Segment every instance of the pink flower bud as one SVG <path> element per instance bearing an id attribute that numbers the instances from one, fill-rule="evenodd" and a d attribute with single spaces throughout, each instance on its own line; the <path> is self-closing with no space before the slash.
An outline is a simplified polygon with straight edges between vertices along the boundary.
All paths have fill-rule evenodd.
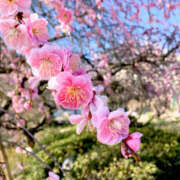
<path id="1" fill-rule="evenodd" d="M 30 110 L 32 106 L 31 101 L 27 101 L 26 103 L 25 101 L 24 107 L 25 109 Z"/>
<path id="2" fill-rule="evenodd" d="M 140 149 L 140 143 L 141 143 L 140 139 L 143 135 L 142 133 L 138 132 L 133 132 L 135 133 L 131 133 L 125 140 L 122 141 L 125 143 L 121 145 L 121 151 L 122 155 L 126 158 L 131 157 L 134 152 L 136 156 L 136 152 Z"/>

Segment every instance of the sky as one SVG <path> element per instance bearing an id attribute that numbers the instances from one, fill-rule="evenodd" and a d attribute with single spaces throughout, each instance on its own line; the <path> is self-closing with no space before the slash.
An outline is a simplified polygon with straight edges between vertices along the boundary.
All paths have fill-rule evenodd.
<path id="1" fill-rule="evenodd" d="M 171 15 L 169 19 L 165 19 L 163 16 L 163 12 L 156 8 L 153 8 L 151 12 L 153 15 L 154 13 L 155 18 L 157 18 L 161 20 L 164 20 L 164 24 L 162 25 L 158 23 L 158 24 L 154 22 L 150 24 L 149 22 L 148 24 L 149 19 L 148 12 L 147 14 L 147 9 L 144 7 L 140 7 L 140 13 L 139 17 L 143 20 L 141 21 L 137 24 L 146 28 L 155 27 L 162 29 L 165 27 L 167 27 L 167 31 L 166 33 L 170 32 L 174 29 L 173 28 L 172 24 L 180 27 L 180 7 L 175 10 Z M 69 38 L 63 38 L 63 40 L 58 41 L 58 44 L 62 46 L 68 47 L 72 47 L 72 49 L 76 51 L 77 50 L 79 49 L 79 45 L 78 47 L 77 44 L 78 42 L 73 43 L 72 39 L 68 37 Z M 112 6 L 115 0 L 104 0 L 103 3 L 104 7 L 105 7 L 110 10 L 110 3 Z M 94 49 L 98 49 L 98 46 L 94 40 L 91 40 L 89 44 L 89 46 L 93 47 Z M 53 30 L 51 28 L 50 31 L 51 36 L 54 36 Z M 125 22 L 127 21 L 124 17 L 120 17 L 123 22 Z M 88 52 L 89 47 L 85 47 L 84 45 L 84 50 Z M 78 27 L 77 23 L 73 22 L 74 27 Z M 122 0 L 124 1 L 118 0 L 121 2 L 125 2 L 129 0 Z M 139 0 L 134 0 L 138 3 L 141 1 Z M 145 2 L 149 0 L 143 0 Z M 128 23 L 131 23 L 129 20 Z M 139 32 L 140 34 L 140 31 Z"/>

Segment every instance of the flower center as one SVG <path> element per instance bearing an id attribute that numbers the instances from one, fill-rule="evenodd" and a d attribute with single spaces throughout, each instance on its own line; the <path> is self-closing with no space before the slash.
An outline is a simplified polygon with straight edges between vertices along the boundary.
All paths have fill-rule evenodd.
<path id="1" fill-rule="evenodd" d="M 35 35 L 39 35 L 43 34 L 44 30 L 45 32 L 46 27 L 44 26 L 37 25 L 32 28 L 32 33 Z"/>
<path id="2" fill-rule="evenodd" d="M 110 123 L 110 127 L 112 131 L 115 131 L 123 129 L 122 128 L 122 126 L 120 122 L 115 119 L 115 120 L 112 119 Z"/>
<path id="3" fill-rule="evenodd" d="M 47 67 L 52 65 L 52 63 L 51 59 L 47 58 L 43 59 L 43 60 L 41 64 L 43 66 Z"/>
<path id="4" fill-rule="evenodd" d="M 83 101 L 85 100 L 84 91 L 82 91 L 80 87 L 79 87 L 72 86 L 68 87 L 67 93 L 65 98 L 65 102 L 67 103 L 72 102 L 74 102 L 78 105 L 80 105 L 82 102 Z"/>
<path id="5" fill-rule="evenodd" d="M 38 32 L 40 32 L 38 28 L 32 28 L 32 33 L 36 35 L 40 33 Z"/>
<path id="6" fill-rule="evenodd" d="M 68 14 L 66 13 L 64 13 L 63 17 L 64 19 L 68 19 Z"/>
<path id="7" fill-rule="evenodd" d="M 7 0 L 8 3 L 13 3 L 15 1 L 13 0 Z"/>
<path id="8" fill-rule="evenodd" d="M 52 59 L 46 58 L 42 60 L 40 67 L 40 74 L 44 77 L 54 76 L 53 75 L 53 62 L 50 60 Z"/>
<path id="9" fill-rule="evenodd" d="M 18 37 L 20 32 L 20 31 L 15 28 L 11 28 L 8 34 L 9 37 Z"/>

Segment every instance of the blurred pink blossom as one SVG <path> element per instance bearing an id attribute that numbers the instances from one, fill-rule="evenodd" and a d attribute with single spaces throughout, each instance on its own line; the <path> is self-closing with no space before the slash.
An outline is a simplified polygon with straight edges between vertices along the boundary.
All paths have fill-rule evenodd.
<path id="1" fill-rule="evenodd" d="M 27 36 L 27 33 L 25 25 L 21 24 L 17 24 L 17 22 L 15 20 L 11 19 L 3 19 L 5 20 L 0 20 L 0 31 L 4 37 L 4 40 L 7 45 L 10 46 L 15 49 L 19 51 L 20 51 L 23 46 L 28 46 L 29 44 L 29 40 Z"/>
<path id="2" fill-rule="evenodd" d="M 78 124 L 76 131 L 77 134 L 80 134 L 84 128 L 86 124 L 90 118 L 89 119 L 87 115 L 83 113 L 84 114 L 78 115 L 71 115 L 69 121 L 70 119 L 71 124 Z"/>
<path id="3" fill-rule="evenodd" d="M 38 18 L 38 15 L 34 13 L 35 14 L 31 14 L 31 15 L 26 21 L 27 33 L 31 41 L 32 40 L 36 45 L 43 44 L 49 39 L 48 29 L 47 31 L 47 27 L 48 21 L 47 23 L 46 19 L 42 18 Z"/>
<path id="4" fill-rule="evenodd" d="M 56 174 L 55 173 L 50 171 L 49 173 L 49 177 L 45 179 L 48 180 L 60 180 L 60 177 Z"/>
<path id="5" fill-rule="evenodd" d="M 59 74 L 61 72 L 62 68 L 63 65 L 66 60 L 67 52 L 60 48 L 53 45 L 46 45 L 41 48 L 35 48 L 33 49 L 28 57 L 28 63 L 31 65 L 33 73 L 36 77 L 38 77 L 42 79 L 48 79 Z"/>
<path id="6" fill-rule="evenodd" d="M 31 89 L 33 89 L 37 87 L 40 81 L 41 80 L 37 77 L 30 77 L 28 80 L 28 85 L 30 86 L 27 86 Z"/>
<path id="7" fill-rule="evenodd" d="M 16 146 L 16 153 L 23 153 L 23 149 L 22 148 L 18 146 L 17 148 Z"/>
<path id="8" fill-rule="evenodd" d="M 69 10 L 65 8 L 61 9 L 60 9 L 58 13 L 58 18 L 61 23 L 65 25 L 69 25 L 72 19 L 72 12 Z"/>
<path id="9" fill-rule="evenodd" d="M 15 113 L 22 113 L 24 110 L 24 99 L 19 96 L 13 96 L 12 99 L 12 105 L 13 109 L 17 112 Z"/>
<path id="10" fill-rule="evenodd" d="M 24 168 L 24 165 L 23 164 L 18 162 L 17 165 L 17 167 L 21 170 L 25 169 Z"/>
<path id="11" fill-rule="evenodd" d="M 59 10 L 63 9 L 64 6 L 63 1 L 57 0 L 51 0 L 51 4 L 56 10 L 57 11 L 61 11 Z"/>
<path id="12" fill-rule="evenodd" d="M 29 9 L 31 5 L 31 0 L 0 0 L 0 15 L 6 16 L 14 14 L 16 11 L 17 13 L 17 10 L 25 9 Z"/>
<path id="13" fill-rule="evenodd" d="M 17 124 L 17 127 L 22 127 L 22 124 L 24 127 L 25 123 L 25 120 L 22 119 L 21 118 Z"/>
<path id="14" fill-rule="evenodd" d="M 31 101 L 26 101 L 24 105 L 24 107 L 26 110 L 30 110 L 32 106 L 32 105 Z"/>
<path id="15" fill-rule="evenodd" d="M 72 54 L 69 61 L 69 67 L 72 71 L 73 72 L 77 72 L 79 70 L 81 61 L 79 54 Z"/>

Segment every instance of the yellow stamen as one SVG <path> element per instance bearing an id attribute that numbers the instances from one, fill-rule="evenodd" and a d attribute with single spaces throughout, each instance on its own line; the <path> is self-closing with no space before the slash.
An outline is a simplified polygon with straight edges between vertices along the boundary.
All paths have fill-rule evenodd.
<path id="1" fill-rule="evenodd" d="M 64 14 L 64 17 L 65 19 L 69 17 L 68 16 L 67 14 Z"/>
<path id="2" fill-rule="evenodd" d="M 40 32 L 38 28 L 32 28 L 32 33 L 36 35 L 36 34 L 40 34 L 38 33 Z"/>
<path id="3" fill-rule="evenodd" d="M 47 58 L 45 59 L 43 59 L 40 66 L 40 72 L 42 75 L 46 75 L 45 74 L 49 76 L 51 76 L 53 72 L 52 71 L 53 67 L 52 69 L 53 64 L 51 60 L 52 59 Z"/>
<path id="4" fill-rule="evenodd" d="M 68 101 L 75 102 L 76 102 L 78 106 L 79 105 L 83 102 L 81 101 L 84 101 L 85 97 L 84 93 L 79 87 L 71 86 L 67 88 L 69 89 L 68 90 L 65 98 L 65 102 L 68 103 L 70 102 Z"/>
<path id="5" fill-rule="evenodd" d="M 13 28 L 9 30 L 11 31 L 8 32 L 8 36 L 11 37 L 18 37 L 20 33 L 19 29 L 18 31 L 17 28 Z"/>
<path id="6" fill-rule="evenodd" d="M 8 0 L 9 3 L 10 1 L 10 3 L 14 1 L 15 0 Z"/>

